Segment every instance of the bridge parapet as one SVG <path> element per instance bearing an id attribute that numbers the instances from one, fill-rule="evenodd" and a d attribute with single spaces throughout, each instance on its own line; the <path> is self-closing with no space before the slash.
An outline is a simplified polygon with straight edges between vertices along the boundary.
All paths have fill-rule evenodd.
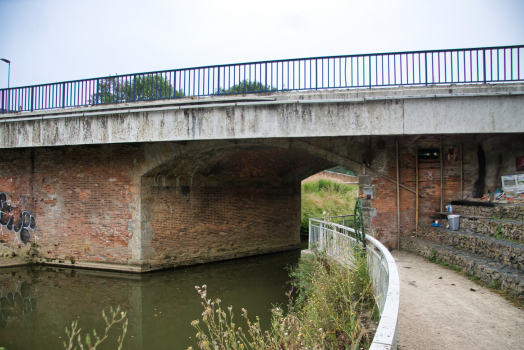
<path id="1" fill-rule="evenodd" d="M 231 64 L 121 75 L 14 88 L 0 90 L 0 113 L 9 113 L 13 111 L 27 111 L 129 102 L 175 99 L 191 96 L 208 96 L 289 91 L 395 86 L 511 82 L 524 80 L 524 73 L 521 69 L 524 45 L 514 46 L 402 52 L 304 58 Z"/>
<path id="2" fill-rule="evenodd" d="M 524 121 L 520 116 L 524 114 L 524 84 L 520 83 L 509 84 L 430 86 L 318 91 L 288 92 L 232 97 L 208 97 L 149 102 L 140 102 L 47 111 L 38 111 L 3 115 L 0 119 L 0 148 L 31 147 L 117 143 L 270 138 L 345 136 L 496 133 L 524 132 Z"/>

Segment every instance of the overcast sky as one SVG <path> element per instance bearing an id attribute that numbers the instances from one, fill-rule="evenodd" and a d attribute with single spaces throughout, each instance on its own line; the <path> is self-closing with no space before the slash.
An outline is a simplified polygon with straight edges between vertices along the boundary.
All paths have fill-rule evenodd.
<path id="1" fill-rule="evenodd" d="M 524 44 L 524 0 L 385 0 L 381 1 L 363 0 L 266 0 L 262 1 L 214 0 L 0 0 L 0 57 L 11 60 L 11 87 L 121 74 L 230 63 L 304 57 L 417 50 L 444 49 Z M 0 88 L 7 87 L 7 65 L 0 61 Z"/>

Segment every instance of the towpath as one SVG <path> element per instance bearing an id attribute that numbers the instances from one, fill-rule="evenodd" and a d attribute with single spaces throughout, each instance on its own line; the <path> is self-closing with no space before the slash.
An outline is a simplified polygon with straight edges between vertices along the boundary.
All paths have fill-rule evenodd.
<path id="1" fill-rule="evenodd" d="M 452 270 L 444 268 L 412 253 L 400 251 L 393 251 L 393 255 L 398 266 L 401 284 L 401 291 L 398 338 L 398 349 L 437 349 L 441 350 L 450 349 L 524 349 L 524 310 L 514 306 L 500 296 L 478 285 Z"/>

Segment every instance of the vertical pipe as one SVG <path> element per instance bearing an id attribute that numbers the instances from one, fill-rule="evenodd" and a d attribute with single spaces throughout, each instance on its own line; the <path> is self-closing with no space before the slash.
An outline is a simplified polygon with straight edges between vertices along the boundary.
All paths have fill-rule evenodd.
<path id="1" fill-rule="evenodd" d="M 308 249 L 311 249 L 311 245 L 313 237 L 311 236 L 313 236 L 313 232 L 312 228 L 311 219 L 309 221 L 308 244 Z"/>
<path id="2" fill-rule="evenodd" d="M 440 208 L 440 212 L 443 212 L 444 204 L 443 206 L 444 200 L 444 176 L 443 157 L 443 140 L 441 135 L 440 142 L 440 159 L 441 185 L 441 195 Z"/>
<path id="3" fill-rule="evenodd" d="M 398 138 L 396 141 L 396 178 L 397 184 L 396 182 L 397 188 L 397 249 L 400 250 L 400 198 L 399 177 L 399 153 Z"/>
<path id="4" fill-rule="evenodd" d="M 461 196 L 460 197 L 462 201 L 463 199 L 463 144 L 460 144 L 460 182 L 461 188 L 460 192 Z"/>
<path id="5" fill-rule="evenodd" d="M 416 237 L 418 237 L 418 227 L 419 207 L 419 157 L 419 149 L 417 145 L 416 147 L 416 193 L 415 191 L 416 199 L 416 214 L 415 218 L 416 224 Z"/>

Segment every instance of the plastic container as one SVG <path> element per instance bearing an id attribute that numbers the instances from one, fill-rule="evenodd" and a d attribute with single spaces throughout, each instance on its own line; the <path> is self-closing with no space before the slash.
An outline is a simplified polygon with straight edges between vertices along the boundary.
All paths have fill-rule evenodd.
<path id="1" fill-rule="evenodd" d="M 450 230 L 459 230 L 459 221 L 460 215 L 448 215 L 449 226 Z"/>

